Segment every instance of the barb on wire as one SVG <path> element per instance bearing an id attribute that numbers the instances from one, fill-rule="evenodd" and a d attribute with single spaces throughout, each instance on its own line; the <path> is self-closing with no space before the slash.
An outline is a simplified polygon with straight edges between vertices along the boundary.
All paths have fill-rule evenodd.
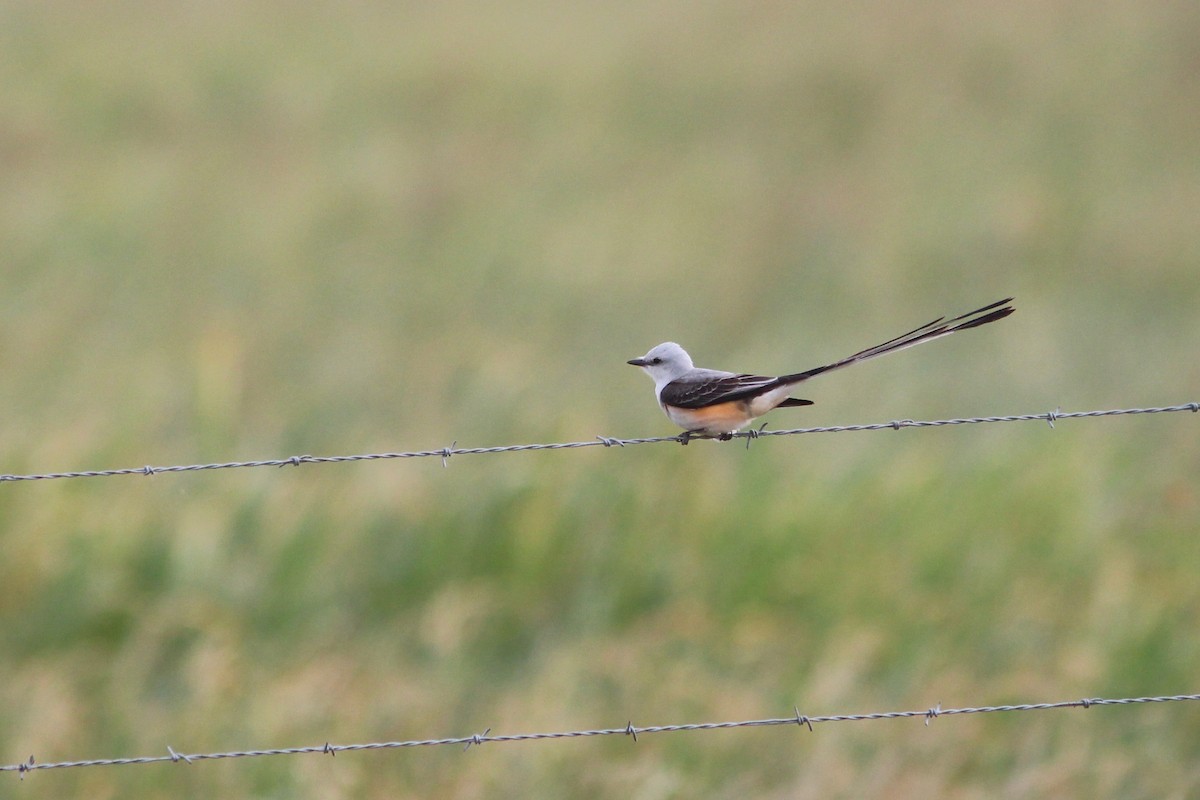
<path id="1" fill-rule="evenodd" d="M 939 704 L 923 710 L 916 710 L 818 716 L 801 715 L 797 706 L 795 716 L 737 721 L 695 723 L 634 727 L 632 720 L 622 727 L 556 732 L 491 735 L 489 727 L 479 734 L 462 737 L 335 745 L 328 743 L 316 746 L 186 754 L 167 747 L 168 755 L 38 763 L 31 754 L 27 762 L 0 766 L 0 772 L 16 772 L 22 777 L 31 771 L 80 767 L 127 765 L 170 762 L 192 764 L 198 761 L 283 755 L 319 754 L 335 755 L 344 752 L 454 745 L 467 749 L 489 742 L 519 742 L 607 736 L 629 736 L 636 742 L 639 734 L 672 733 L 758 727 L 792 726 L 807 727 L 811 732 L 814 725 L 825 723 L 915 718 L 924 719 L 926 726 L 934 718 L 972 714 L 1080 708 L 1088 709 L 1094 706 L 1200 701 L 1200 694 L 1114 698 L 1092 698 L 1059 702 L 954 708 L 946 709 Z"/>
<path id="2" fill-rule="evenodd" d="M 689 440 L 722 438 L 685 433 L 674 436 L 623 439 L 599 436 L 592 440 L 571 442 L 522 444 L 487 447 L 458 448 L 456 442 L 450 446 L 432 450 L 331 456 L 300 455 L 274 459 L 170 466 L 146 466 L 129 468 L 26 474 L 0 474 L 0 483 L 9 482 L 133 475 L 153 476 L 157 474 L 259 467 L 276 467 L 414 458 L 439 458 L 444 468 L 452 456 L 475 454 L 538 451 L 664 443 L 686 444 Z M 1173 406 L 1073 412 L 1054 411 L 1032 414 L 928 420 L 900 419 L 877 423 L 772 430 L 752 429 L 725 437 L 750 439 L 807 434 L 894 430 L 905 428 L 925 428 L 958 425 L 1030 421 L 1046 421 L 1052 428 L 1057 420 L 1166 413 L 1187 411 L 1200 412 L 1200 403 L 1191 402 Z"/>

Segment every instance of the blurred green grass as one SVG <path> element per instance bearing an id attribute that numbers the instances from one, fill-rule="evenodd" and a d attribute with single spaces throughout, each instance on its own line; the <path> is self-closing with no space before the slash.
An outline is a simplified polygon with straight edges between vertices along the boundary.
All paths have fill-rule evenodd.
<path id="1" fill-rule="evenodd" d="M 645 380 L 621 362 L 663 339 L 681 340 L 705 365 L 774 371 L 820 364 L 934 317 L 1016 293 L 1019 313 L 1001 324 L 812 384 L 813 409 L 779 413 L 775 426 L 1162 404 L 1198 400 L 1200 14 L 1191 4 L 891 4 L 665 4 L 652 5 L 198 6 L 7 4 L 0 12 L 0 316 L 4 473 L 668 433 Z M 752 446 L 647 447 L 372 464 L 9 485 L 0 490 L 0 763 L 215 750 L 659 723 L 898 709 L 1196 691 L 1197 446 L 1190 414 L 1155 418 L 766 440 Z M 789 796 L 1185 796 L 1198 781 L 1195 712 L 1169 706 L 820 727 L 817 732 L 749 731 L 431 751 L 35 773 L 25 789 L 62 796 Z"/>

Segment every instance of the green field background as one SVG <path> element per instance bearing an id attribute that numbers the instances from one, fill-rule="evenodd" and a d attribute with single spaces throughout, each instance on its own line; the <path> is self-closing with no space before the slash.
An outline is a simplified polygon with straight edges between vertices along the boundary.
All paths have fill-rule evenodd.
<path id="1" fill-rule="evenodd" d="M 623 363 L 666 338 L 682 342 L 704 366 L 776 373 L 819 365 L 946 314 L 1014 295 L 1018 312 L 1003 322 L 815 381 L 801 392 L 817 405 L 773 413 L 772 427 L 1163 405 L 1200 401 L 1200 6 L 1191 2 L 837 3 L 216 3 L 4 3 L 0 11 L 0 469 L 6 474 L 673 434 L 644 376 Z M 1184 414 L 780 438 L 462 457 L 162 475 L 0 484 L 0 764 L 247 749 L 774 717 L 1200 692 L 1200 415 Z M 0 774 L 0 798 L 808 797 L 1194 797 L 1200 786 L 1200 706 L 1173 704 L 779 728 L 421 749 Z"/>

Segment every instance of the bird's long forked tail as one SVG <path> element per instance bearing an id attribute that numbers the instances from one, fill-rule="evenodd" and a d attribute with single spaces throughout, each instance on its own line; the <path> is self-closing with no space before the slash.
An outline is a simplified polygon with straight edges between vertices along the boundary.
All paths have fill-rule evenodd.
<path id="1" fill-rule="evenodd" d="M 1014 299 L 1010 297 L 950 319 L 941 317 L 904 334 L 830 364 L 786 376 L 780 376 L 777 380 L 779 384 L 796 383 L 826 372 L 845 367 L 855 363 L 894 352 L 961 331 L 981 326 L 1005 318 L 1016 310 L 1009 304 Z"/>

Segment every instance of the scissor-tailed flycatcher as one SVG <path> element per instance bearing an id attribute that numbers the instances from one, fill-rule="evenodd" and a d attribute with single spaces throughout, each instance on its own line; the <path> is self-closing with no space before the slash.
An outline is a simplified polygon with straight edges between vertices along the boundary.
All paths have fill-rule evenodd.
<path id="1" fill-rule="evenodd" d="M 630 360 L 628 364 L 640 367 L 655 381 L 657 399 L 668 417 L 685 430 L 684 437 L 694 434 L 716 435 L 727 440 L 736 431 L 774 408 L 811 405 L 813 401 L 788 397 L 793 387 L 817 375 L 1001 319 L 1013 313 L 1010 297 L 951 319 L 939 318 L 902 335 L 827 365 L 792 374 L 772 377 L 695 368 L 689 355 L 681 346 L 673 342 L 659 344 L 642 357 Z"/>

